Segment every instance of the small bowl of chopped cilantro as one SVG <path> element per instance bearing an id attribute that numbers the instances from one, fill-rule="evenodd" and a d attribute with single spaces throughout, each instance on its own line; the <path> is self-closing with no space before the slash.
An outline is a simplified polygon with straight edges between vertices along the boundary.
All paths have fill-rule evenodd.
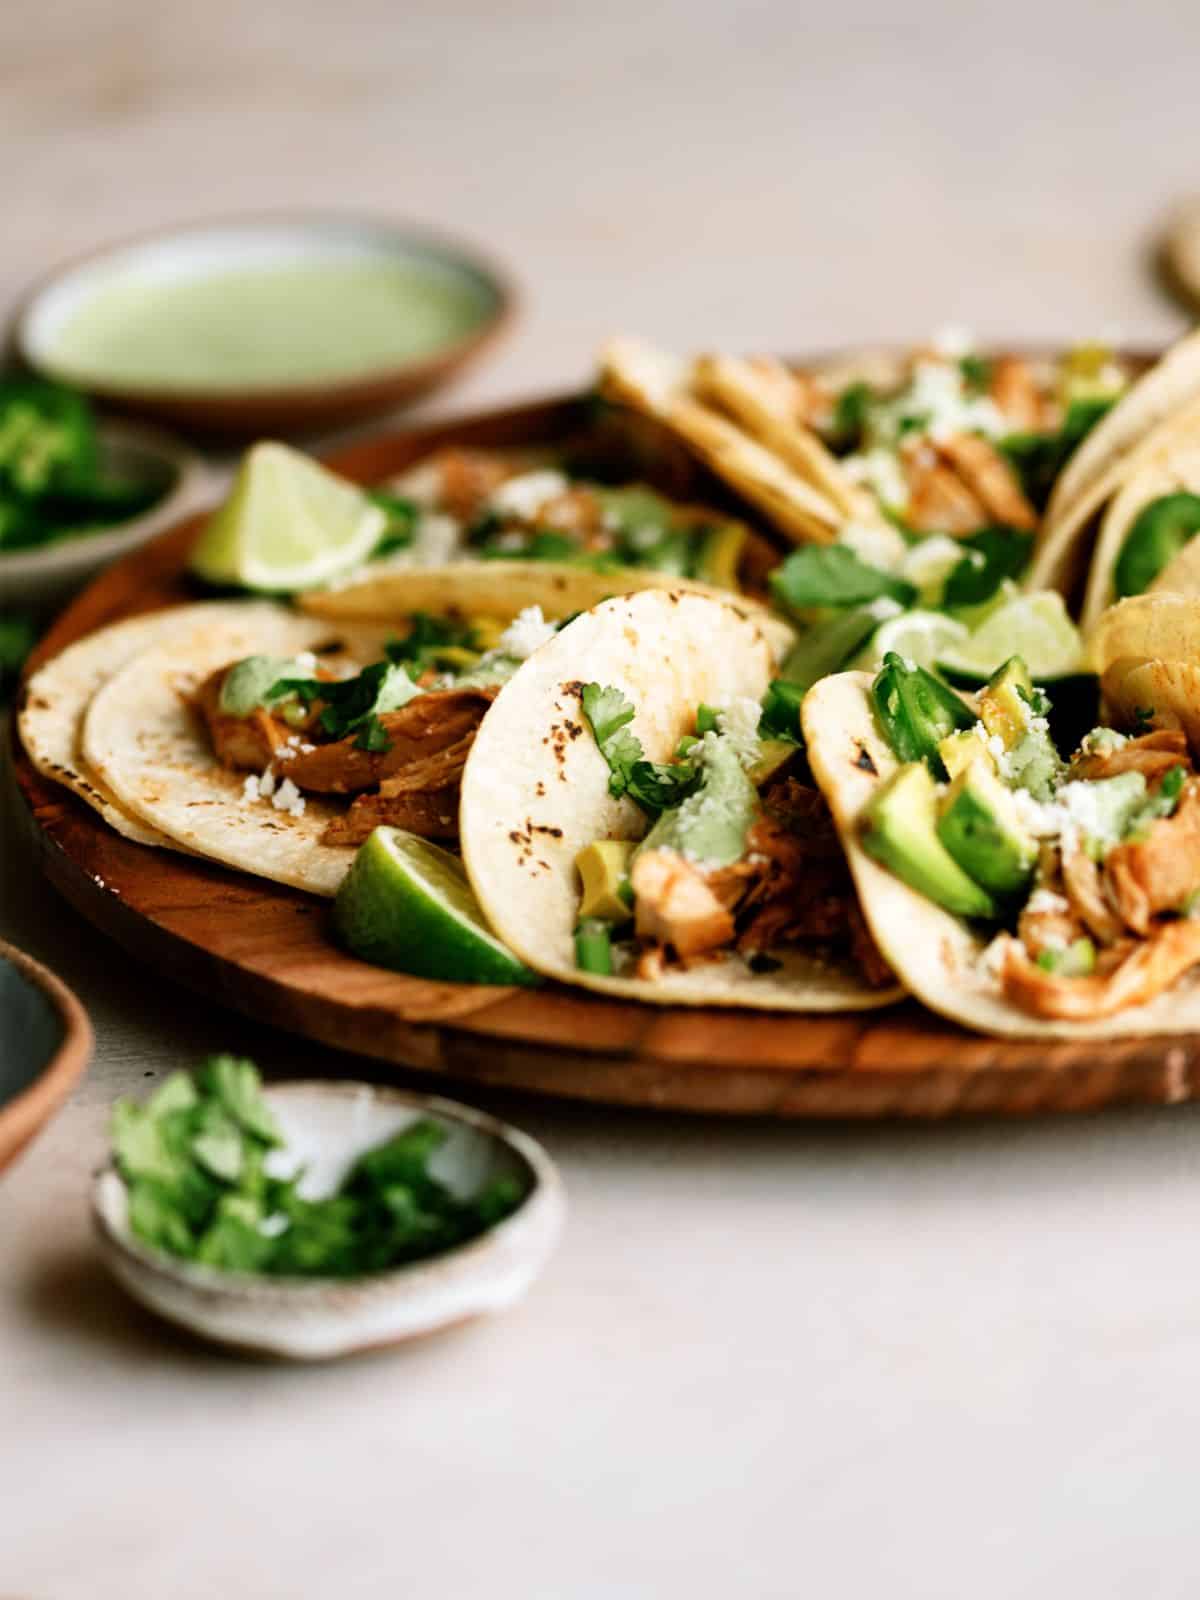
<path id="1" fill-rule="evenodd" d="M 198 506 L 208 478 L 199 457 L 164 431 L 137 423 L 98 419 L 86 397 L 60 384 L 21 374 L 0 375 L 0 594 L 5 608 L 46 611 L 62 601 L 94 573 Z"/>
<path id="2" fill-rule="evenodd" d="M 328 1359 L 414 1337 L 511 1305 L 530 1287 L 559 1238 L 565 1207 L 561 1180 L 547 1154 L 529 1137 L 484 1113 L 438 1097 L 342 1081 L 291 1082 L 264 1088 L 252 1062 L 221 1054 L 208 1059 L 195 1074 L 173 1072 L 146 1101 L 118 1100 L 112 1118 L 113 1158 L 94 1181 L 91 1209 L 105 1263 L 119 1282 L 144 1307 L 202 1337 L 243 1349 L 299 1360 Z"/>

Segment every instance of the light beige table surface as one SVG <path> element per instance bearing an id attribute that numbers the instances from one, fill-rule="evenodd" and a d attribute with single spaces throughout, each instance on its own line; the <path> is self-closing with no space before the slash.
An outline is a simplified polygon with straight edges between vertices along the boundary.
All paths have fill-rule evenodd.
<path id="1" fill-rule="evenodd" d="M 910 1128 L 732 1125 L 503 1102 L 560 1160 L 573 1204 L 568 1236 L 542 1282 L 516 1313 L 405 1351 L 318 1371 L 254 1365 L 183 1343 L 130 1307 L 99 1273 L 84 1227 L 84 1191 L 112 1098 L 213 1047 L 237 1046 L 277 1073 L 353 1066 L 250 1025 L 135 968 L 37 881 L 8 823 L 0 841 L 0 931 L 56 966 L 90 1007 L 99 1038 L 95 1067 L 71 1106 L 0 1185 L 0 1595 L 42 1600 L 431 1596 L 441 1600 L 632 1600 L 648 1597 L 1177 1597 L 1196 1593 L 1195 1472 L 1200 1440 L 1200 1124 L 1191 1109 L 1070 1121 Z M 236 0 L 7 0 L 0 16 L 0 302 L 53 259 L 117 233 L 196 212 L 304 202 L 363 203 L 462 229 L 513 263 L 528 297 L 518 336 L 446 406 L 577 382 L 606 331 L 645 329 L 670 341 L 793 349 L 966 322 L 985 335 L 1166 337 L 1182 323 L 1151 286 L 1143 251 L 1165 204 L 1200 184 L 1195 107 L 1200 14 L 1185 4 L 944 4 L 662 3 L 236 4 Z"/>

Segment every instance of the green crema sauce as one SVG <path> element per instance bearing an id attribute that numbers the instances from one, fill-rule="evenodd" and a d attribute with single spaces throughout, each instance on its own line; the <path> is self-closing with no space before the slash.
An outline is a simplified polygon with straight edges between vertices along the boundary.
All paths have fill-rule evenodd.
<path id="1" fill-rule="evenodd" d="M 132 272 L 103 284 L 64 322 L 49 353 L 54 365 L 76 382 L 164 388 L 211 389 L 349 379 L 430 354 L 476 329 L 493 309 L 486 288 L 468 278 L 416 260 L 362 259 L 273 265 L 224 270 L 190 278 L 157 281 Z"/>

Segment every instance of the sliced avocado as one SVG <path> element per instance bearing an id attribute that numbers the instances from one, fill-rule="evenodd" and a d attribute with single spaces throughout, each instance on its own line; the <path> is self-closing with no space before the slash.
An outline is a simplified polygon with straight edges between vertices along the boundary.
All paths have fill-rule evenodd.
<path id="1" fill-rule="evenodd" d="M 797 753 L 798 745 L 790 740 L 768 738 L 760 741 L 758 757 L 748 770 L 747 776 L 756 789 L 761 790 Z"/>
<path id="2" fill-rule="evenodd" d="M 938 751 L 950 779 L 954 779 L 972 763 L 982 760 L 987 761 L 989 754 L 983 742 L 973 730 L 959 730 L 943 738 L 938 745 Z"/>
<path id="3" fill-rule="evenodd" d="M 1020 823 L 1012 796 L 989 762 L 972 761 L 956 776 L 942 802 L 936 835 L 959 866 L 976 882 L 997 896 L 1012 896 L 1028 884 L 1038 855 L 1037 842 Z"/>
<path id="4" fill-rule="evenodd" d="M 433 665 L 444 670 L 468 670 L 477 665 L 480 659 L 479 652 L 462 646 L 447 645 L 436 647 L 428 658 Z"/>
<path id="5" fill-rule="evenodd" d="M 1002 737 L 1006 749 L 1012 749 L 1026 732 L 1029 720 L 1029 707 L 1033 692 L 1033 683 L 1023 660 L 1016 655 L 1004 663 L 990 678 L 979 696 L 979 715 L 988 733 Z"/>
<path id="6" fill-rule="evenodd" d="M 874 794 L 863 823 L 862 842 L 868 853 L 917 891 L 953 913 L 971 918 L 994 919 L 998 910 L 990 895 L 960 867 L 939 839 L 936 829 L 936 784 L 923 762 L 912 762 L 902 767 Z"/>
<path id="7" fill-rule="evenodd" d="M 582 887 L 578 916 L 578 921 L 597 920 L 619 923 L 627 921 L 631 914 L 632 895 L 629 886 L 629 865 L 636 846 L 632 840 L 597 840 L 583 848 L 576 857 L 575 864 L 580 876 Z"/>

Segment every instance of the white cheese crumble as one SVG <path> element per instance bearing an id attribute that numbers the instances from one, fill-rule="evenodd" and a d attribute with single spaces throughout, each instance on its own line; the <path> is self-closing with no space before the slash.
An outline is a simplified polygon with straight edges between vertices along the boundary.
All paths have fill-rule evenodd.
<path id="1" fill-rule="evenodd" d="M 926 416 L 925 432 L 936 444 L 956 434 L 975 432 L 997 437 L 1006 431 L 1005 420 L 995 404 L 987 397 L 967 395 L 961 373 L 957 368 L 940 362 L 919 361 L 915 364 L 910 389 L 898 404 L 900 416 Z"/>
<path id="2" fill-rule="evenodd" d="M 501 635 L 497 647 L 500 653 L 521 660 L 526 659 L 556 634 L 556 625 L 544 618 L 541 607 L 535 605 L 522 610 Z"/>
<path id="3" fill-rule="evenodd" d="M 1026 912 L 1034 915 L 1049 914 L 1068 914 L 1071 908 L 1069 900 L 1064 896 L 1044 887 L 1034 890 L 1025 907 Z"/>
<path id="4" fill-rule="evenodd" d="M 878 597 L 863 608 L 878 621 L 885 621 L 902 613 L 905 608 L 898 601 L 887 595 Z"/>
<path id="5" fill-rule="evenodd" d="M 276 789 L 276 777 L 272 768 L 268 767 L 258 778 L 258 795 L 263 798 L 270 798 Z"/>
<path id="6" fill-rule="evenodd" d="M 242 803 L 253 803 L 259 799 L 259 780 L 257 775 L 249 773 L 244 780 L 242 794 Z"/>
<path id="7" fill-rule="evenodd" d="M 1128 743 L 1128 737 L 1114 730 L 1105 728 L 1097 728 L 1088 733 L 1081 742 L 1081 754 L 1086 755 L 1104 755 L 1118 750 Z"/>
<path id="8" fill-rule="evenodd" d="M 303 651 L 294 656 L 294 665 L 299 673 L 315 673 L 318 666 L 317 656 L 311 651 Z"/>
<path id="9" fill-rule="evenodd" d="M 273 795 L 272 802 L 273 808 L 298 818 L 303 815 L 306 808 L 306 800 L 294 782 L 289 778 L 284 778 Z"/>
<path id="10" fill-rule="evenodd" d="M 1018 818 L 1023 827 L 1036 838 L 1051 839 L 1058 837 L 1069 819 L 1063 808 L 1054 802 L 1039 802 L 1025 790 L 1018 788 L 1011 791 Z"/>
<path id="11" fill-rule="evenodd" d="M 399 553 L 405 563 L 424 566 L 440 565 L 449 561 L 458 553 L 462 537 L 462 527 L 454 517 L 440 513 L 427 513 L 418 517 L 411 545 Z"/>
<path id="12" fill-rule="evenodd" d="M 882 504 L 900 510 L 907 506 L 909 495 L 908 485 L 899 458 L 890 450 L 876 447 L 861 454 L 845 456 L 841 464 L 847 478 L 853 483 L 865 486 L 873 492 Z"/>
<path id="13" fill-rule="evenodd" d="M 761 703 L 749 697 L 739 697 L 718 714 L 717 726 L 720 733 L 729 743 L 743 768 L 748 770 L 757 760 L 762 749 L 757 730 L 761 714 Z"/>
<path id="14" fill-rule="evenodd" d="M 526 520 L 535 518 L 544 505 L 566 492 L 570 482 L 563 473 L 549 468 L 518 475 L 503 482 L 491 495 L 488 503 L 490 509 L 500 515 L 507 515 Z"/>
<path id="15" fill-rule="evenodd" d="M 435 461 L 428 461 L 418 465 L 392 480 L 387 486 L 390 491 L 430 508 L 434 507 L 439 503 L 443 489 L 443 468 Z"/>
<path id="16" fill-rule="evenodd" d="M 865 563 L 883 571 L 893 572 L 902 563 L 906 553 L 906 546 L 896 530 L 886 524 L 873 524 L 850 521 L 840 529 L 837 542 L 847 547 Z"/>

